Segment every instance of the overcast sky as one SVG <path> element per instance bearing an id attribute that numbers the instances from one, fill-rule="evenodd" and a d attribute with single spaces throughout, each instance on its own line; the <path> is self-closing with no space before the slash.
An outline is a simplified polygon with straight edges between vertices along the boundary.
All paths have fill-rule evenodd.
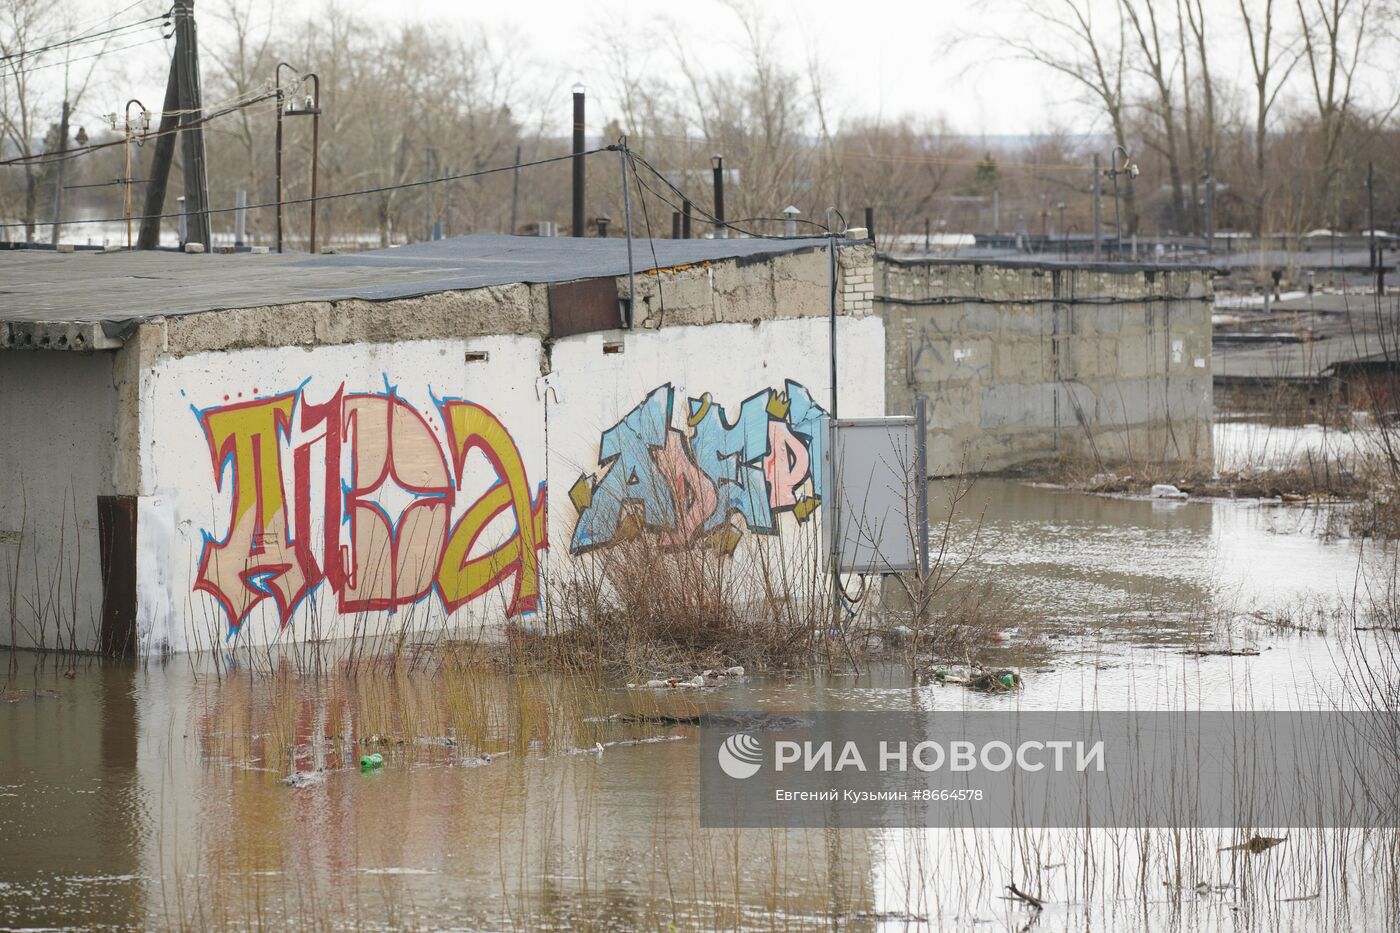
<path id="1" fill-rule="evenodd" d="M 957 131 L 969 133 L 1023 133 L 1047 128 L 1052 121 L 1071 122 L 1078 114 L 1071 89 L 1047 80 L 1044 72 L 1020 61 L 975 65 L 989 50 L 963 46 L 962 53 L 946 54 L 951 35 L 991 31 L 993 25 L 979 2 L 868 0 L 858 4 L 828 0 L 764 0 L 759 7 L 781 37 L 779 48 L 791 55 L 792 67 L 802 72 L 811 58 L 820 60 L 838 111 L 844 115 L 946 117 Z M 512 35 L 511 47 L 543 90 L 561 97 L 561 126 L 567 121 L 568 91 L 577 80 L 591 87 L 590 125 L 608 116 L 607 75 L 599 60 L 600 37 L 614 30 L 641 37 L 656 32 L 663 17 L 693 32 L 692 53 L 719 69 L 743 67 L 743 36 L 738 17 L 719 0 L 689 0 L 685 4 L 608 0 L 520 0 L 469 4 L 456 0 L 341 0 L 341 6 L 387 25 L 417 20 L 467 28 L 484 25 L 490 33 Z M 129 95 L 139 97 L 154 109 L 160 107 L 166 64 L 159 43 L 110 54 L 104 61 L 107 80 L 96 83 L 83 108 L 88 117 L 120 108 Z M 228 0 L 198 0 L 196 7 L 202 47 L 215 45 L 226 35 L 216 15 Z M 302 20 L 323 8 L 323 0 L 277 0 L 276 22 Z M 119 8 L 113 1 L 85 0 L 86 20 L 101 20 Z M 667 68 L 669 59 L 661 52 L 647 59 L 649 68 Z M 268 9 L 264 0 L 255 0 L 255 9 Z"/>
<path id="2" fill-rule="evenodd" d="M 1096 112 L 1083 106 L 1074 87 L 1042 67 L 1011 59 L 992 44 L 970 38 L 1027 26 L 1010 15 L 1015 0 L 842 0 L 753 0 L 780 37 L 779 47 L 800 73 L 813 58 L 822 62 L 828 92 L 838 116 L 946 118 L 954 131 L 970 134 L 1023 134 L 1058 128 L 1077 133 L 1099 130 Z M 689 55 L 705 58 L 714 69 L 742 68 L 744 49 L 740 19 L 720 0 L 661 3 L 636 0 L 510 0 L 478 4 L 461 0 L 339 0 L 340 6 L 388 26 L 418 20 L 469 30 L 482 25 L 493 35 L 511 35 L 508 46 L 545 99 L 558 94 L 560 132 L 566 132 L 569 88 L 578 80 L 590 87 L 590 131 L 597 132 L 613 108 L 606 92 L 610 81 L 598 49 L 608 35 L 626 35 L 643 44 L 665 18 L 689 36 Z M 128 96 L 139 97 L 155 110 L 160 105 L 168 59 L 158 43 L 110 55 L 109 80 L 96 84 L 83 108 L 87 117 L 121 108 Z M 1217 81 L 1243 88 L 1249 76 L 1235 0 L 1205 0 L 1214 38 L 1213 65 Z M 254 6 L 263 22 L 296 23 L 324 10 L 324 0 L 276 0 L 276 18 L 267 15 L 272 0 L 233 0 Z M 208 48 L 227 36 L 217 16 L 230 0 L 197 0 L 202 46 Z M 125 5 L 121 0 L 81 0 L 89 20 L 102 20 Z M 644 60 L 649 69 L 668 69 L 672 60 L 661 49 Z M 1377 67 L 1382 92 L 1393 95 L 1395 82 Z M 1104 0 L 1104 22 L 1111 22 L 1112 0 Z M 146 0 L 158 9 L 165 0 Z"/>

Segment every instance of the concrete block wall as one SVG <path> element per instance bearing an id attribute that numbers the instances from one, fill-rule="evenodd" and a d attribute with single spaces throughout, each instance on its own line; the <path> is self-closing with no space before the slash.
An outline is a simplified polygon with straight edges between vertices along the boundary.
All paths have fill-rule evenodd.
<path id="1" fill-rule="evenodd" d="M 391 301 L 320 301 L 144 319 L 115 351 L 0 350 L 0 414 L 13 442 L 0 451 L 0 477 L 23 476 L 31 494 L 25 560 L 40 546 L 41 564 L 79 550 L 59 535 L 66 522 L 78 525 L 83 565 L 76 591 L 65 590 L 60 614 L 81 620 L 75 647 L 98 649 L 103 596 L 96 542 L 95 497 L 108 494 L 135 500 L 136 650 L 149 654 L 344 636 L 420 640 L 517 621 L 532 625 L 550 597 L 550 580 L 580 557 L 635 531 L 636 523 L 606 506 L 622 479 L 622 499 L 667 543 L 703 540 L 725 545 L 736 562 L 801 553 L 820 527 L 822 421 L 828 401 L 829 255 L 818 247 L 760 260 L 724 260 L 639 275 L 635 328 L 551 338 L 547 285 L 519 284 Z M 877 416 L 885 410 L 883 320 L 873 312 L 872 249 L 848 244 L 838 252 L 842 415 Z M 19 484 L 0 493 L 0 583 L 19 528 Z M 647 484 L 647 471 L 629 467 L 651 463 L 664 482 Z M 39 592 L 44 582 L 23 578 L 21 591 Z"/>
<path id="2" fill-rule="evenodd" d="M 1207 271 L 1194 269 L 912 260 L 880 258 L 875 267 L 875 305 L 886 324 L 887 413 L 910 414 L 916 394 L 929 400 L 929 467 L 931 476 L 994 471 L 1041 458 L 1071 455 L 1096 464 L 1169 462 L 1208 466 L 1211 461 L 1212 381 L 1210 367 L 1210 279 Z"/>

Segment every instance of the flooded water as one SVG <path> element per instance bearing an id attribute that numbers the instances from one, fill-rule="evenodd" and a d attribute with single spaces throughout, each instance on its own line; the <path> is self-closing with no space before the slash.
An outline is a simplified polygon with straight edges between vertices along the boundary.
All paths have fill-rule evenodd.
<path id="1" fill-rule="evenodd" d="M 1378 449 L 1379 438 L 1367 428 L 1340 428 L 1314 424 L 1285 426 L 1253 421 L 1217 421 L 1212 428 L 1217 470 L 1233 472 L 1278 469 L 1316 464 L 1319 471 L 1328 463 L 1344 468 L 1350 467 L 1361 457 Z"/>
<path id="2" fill-rule="evenodd" d="M 1237 840 L 1225 830 L 1192 836 L 1130 831 L 965 830 L 805 831 L 711 830 L 698 826 L 696 728 L 616 722 L 613 713 L 689 715 L 703 709 L 1143 709 L 1322 708 L 1349 701 L 1344 681 L 1349 648 L 1388 636 L 1354 633 L 1324 609 L 1351 592 L 1370 555 L 1357 543 L 1315 535 L 1316 511 L 1234 502 L 1159 503 L 983 480 L 975 485 L 952 522 L 950 560 L 964 560 L 966 580 L 993 579 L 1045 622 L 1036 630 L 1010 625 L 994 659 L 1023 673 L 1024 690 L 999 696 L 921 682 L 895 664 L 852 675 L 752 676 L 726 687 L 692 691 L 634 690 L 596 678 L 508 676 L 481 667 L 305 676 L 292 669 L 206 671 L 187 659 L 141 666 L 81 661 L 72 668 L 20 653 L 0 713 L 0 929 L 793 929 L 1162 930 L 1390 930 L 1396 920 L 1397 849 L 1394 834 L 1314 832 L 1256 860 L 1216 851 Z M 1039 915 L 1005 894 L 1011 881 L 1040 893 L 1047 905 Z M 1184 650 L 1207 644 L 1251 648 L 1258 656 L 1190 656 Z M 1323 634 L 1265 624 L 1280 613 L 1317 622 Z M 384 768 L 362 773 L 356 761 L 371 750 L 386 755 Z M 952 487 L 934 484 L 935 516 Z"/>

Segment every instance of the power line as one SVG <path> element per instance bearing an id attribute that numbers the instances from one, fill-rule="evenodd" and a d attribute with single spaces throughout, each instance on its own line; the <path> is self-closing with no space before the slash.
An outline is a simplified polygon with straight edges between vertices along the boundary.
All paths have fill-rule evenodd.
<path id="1" fill-rule="evenodd" d="M 11 72 L 14 77 L 45 69 L 69 65 L 73 63 L 101 57 L 159 42 L 167 41 L 163 35 L 112 49 L 105 49 L 99 52 L 39 65 L 24 69 Z"/>
<path id="2" fill-rule="evenodd" d="M 284 206 L 306 204 L 426 186 L 563 161 L 574 158 L 574 153 L 563 155 L 437 177 L 315 196 L 264 202 L 237 207 L 212 208 L 200 213 L 217 214 L 276 207 L 280 204 Z M 58 226 L 82 223 L 102 223 L 125 222 L 129 218 L 123 217 L 91 218 L 57 221 Z M 129 220 L 176 219 L 191 212 L 133 215 Z M 55 221 L 37 221 L 0 224 L 0 229 L 39 226 L 53 226 Z M 583 151 L 581 155 L 588 156 L 607 151 L 616 151 L 616 147 L 611 146 Z"/>
<path id="3" fill-rule="evenodd" d="M 756 221 L 765 222 L 785 222 L 787 218 L 761 217 L 744 218 L 736 222 L 723 221 L 699 205 L 698 201 L 692 198 L 669 180 L 645 158 L 627 150 L 635 160 L 643 165 L 682 200 L 691 202 L 693 212 L 699 214 L 701 219 L 714 225 L 724 227 L 754 238 L 773 239 L 787 239 L 782 236 L 760 233 L 737 225 Z M 658 193 L 642 181 L 643 186 L 656 197 L 674 210 L 679 209 L 676 204 Z M 812 221 L 800 220 L 799 222 L 816 228 L 826 233 L 831 232 L 826 225 Z"/>
<path id="4" fill-rule="evenodd" d="M 61 48 L 84 44 L 136 30 L 151 23 L 161 21 L 168 22 L 170 14 L 168 13 L 85 35 L 76 36 L 34 49 L 20 49 L 0 56 L 0 62 L 23 59 Z"/>
<path id="5" fill-rule="evenodd" d="M 128 139 L 122 138 L 102 143 L 97 143 L 60 154 L 48 153 L 39 153 L 27 156 L 19 156 L 6 160 L 0 161 L 0 167 L 22 164 L 44 164 L 69 160 L 97 151 L 127 144 Z M 260 96 L 210 113 L 198 120 L 186 122 L 164 132 L 158 131 L 131 138 L 143 144 L 147 141 L 205 124 L 217 118 L 276 96 L 271 91 Z"/>

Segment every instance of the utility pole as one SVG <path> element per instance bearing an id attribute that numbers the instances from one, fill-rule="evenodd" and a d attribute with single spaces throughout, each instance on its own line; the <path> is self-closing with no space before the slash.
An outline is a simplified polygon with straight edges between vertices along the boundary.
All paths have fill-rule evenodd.
<path id="1" fill-rule="evenodd" d="M 159 244 L 160 215 L 162 211 L 174 152 L 176 129 L 183 142 L 183 163 L 185 195 L 192 225 L 188 230 L 189 240 L 201 243 L 207 251 L 211 245 L 207 169 L 202 128 L 202 97 L 199 73 L 196 28 L 193 13 L 194 0 L 174 0 L 172 11 L 175 29 L 175 45 L 158 132 L 141 228 L 137 243 L 138 249 L 155 249 Z"/>
<path id="2" fill-rule="evenodd" d="M 179 121 L 178 71 L 172 58 L 152 160 L 137 248 L 141 250 L 153 250 L 159 247 L 160 219 L 165 201 L 167 185 L 176 142 L 176 131 Z M 179 36 L 178 32 L 176 37 L 178 50 Z"/>
<path id="3" fill-rule="evenodd" d="M 572 236 L 582 238 L 585 234 L 585 158 L 583 154 L 585 142 L 585 87 L 581 84 L 577 84 L 573 87 L 572 192 Z"/>
<path id="4" fill-rule="evenodd" d="M 57 145 L 58 159 L 57 163 L 53 210 L 54 223 L 51 229 L 51 245 L 58 245 L 62 219 L 64 180 L 66 161 L 65 155 L 69 136 L 70 104 L 65 98 L 62 107 L 62 113 L 59 127 Z"/>
<path id="5" fill-rule="evenodd" d="M 209 209 L 206 153 L 202 125 L 202 94 L 199 68 L 196 25 L 193 12 L 194 0 L 175 0 L 173 7 L 176 41 L 174 62 L 178 75 L 178 96 L 182 125 L 182 149 L 185 190 L 190 217 L 189 240 L 202 244 L 207 252 L 211 247 L 211 227 Z"/>
<path id="6" fill-rule="evenodd" d="M 1211 147 L 1206 147 L 1204 151 L 1205 173 L 1205 233 L 1207 254 L 1213 254 L 1215 229 L 1214 222 L 1214 191 L 1215 183 L 1213 173 L 1213 152 Z"/>
<path id="7" fill-rule="evenodd" d="M 1092 163 L 1092 215 L 1093 237 L 1093 258 L 1096 262 L 1101 260 L 1102 250 L 1101 208 L 1100 185 L 1101 174 L 1099 166 L 1099 156 L 1094 153 Z"/>

